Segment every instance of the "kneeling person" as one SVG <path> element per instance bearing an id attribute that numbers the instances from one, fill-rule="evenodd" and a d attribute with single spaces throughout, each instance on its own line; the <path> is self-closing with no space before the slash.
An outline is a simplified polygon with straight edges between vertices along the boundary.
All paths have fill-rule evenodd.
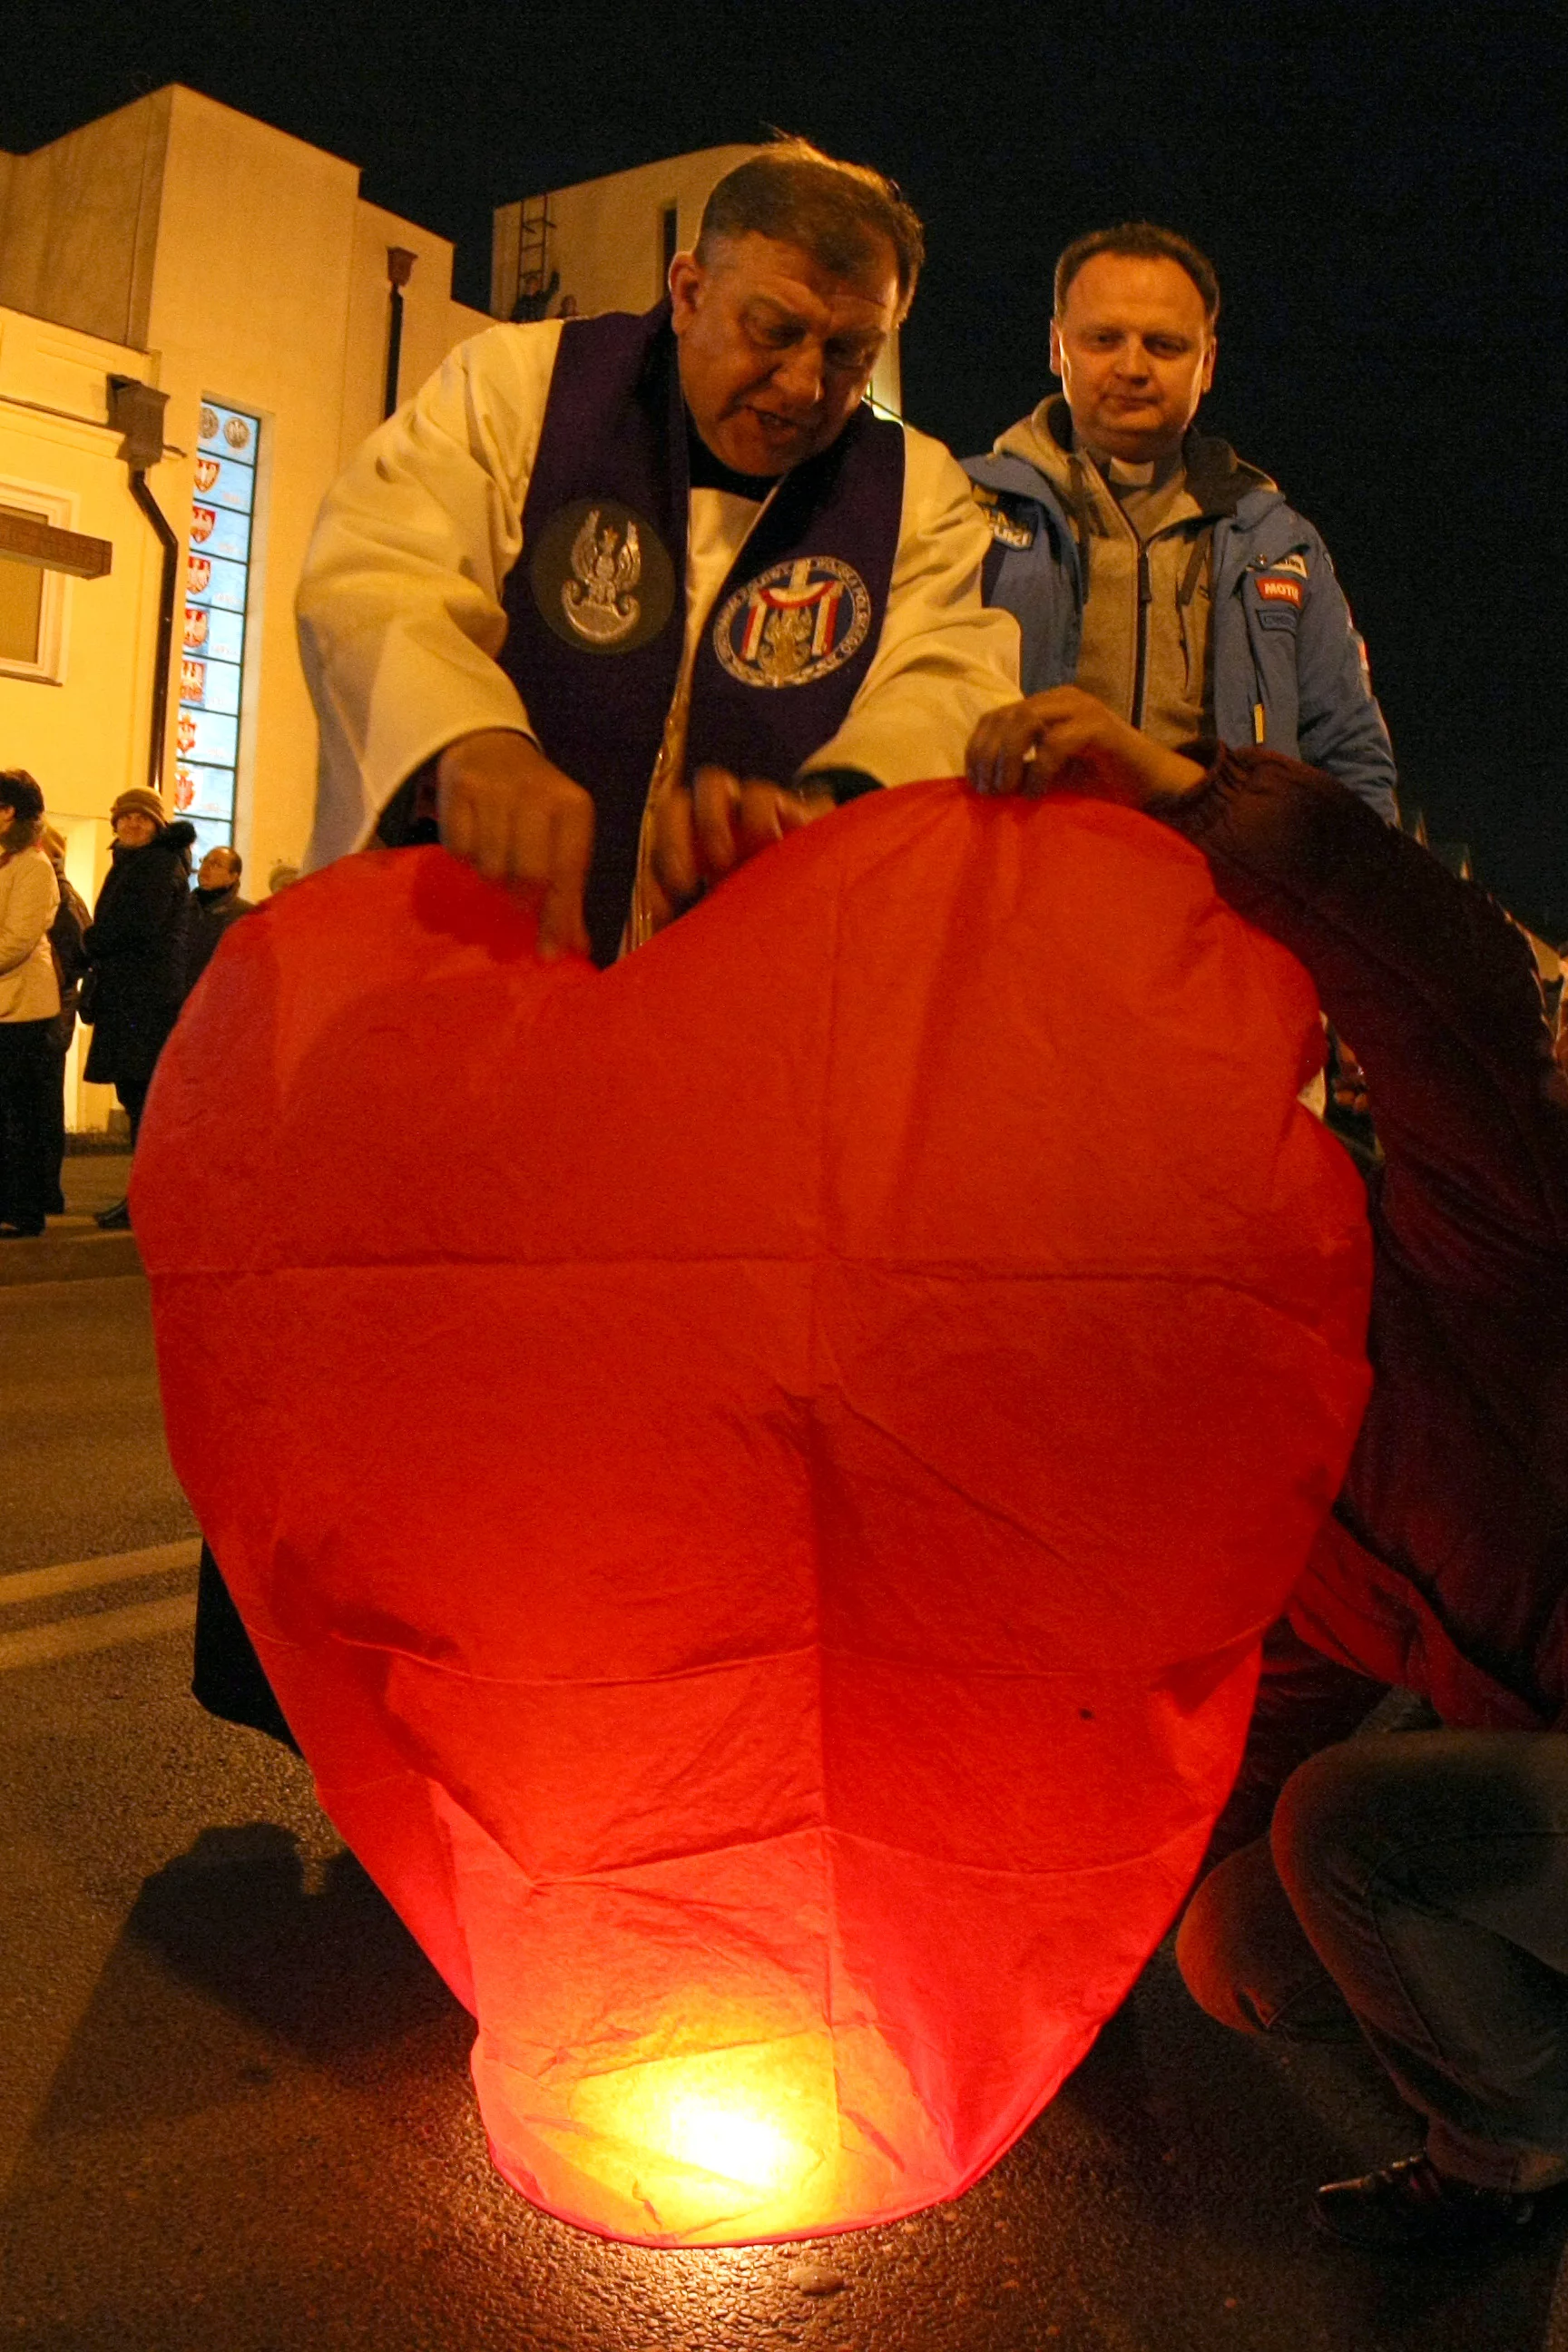
<path id="1" fill-rule="evenodd" d="M 1509 2232 L 1529 2218 L 1536 2192 L 1568 2180 L 1568 1495 L 1562 1474 L 1568 1377 L 1568 1089 L 1555 1066 L 1531 948 L 1502 910 L 1326 775 L 1260 751 L 1218 751 L 1206 766 L 1134 732 L 1083 692 L 1062 687 L 982 721 L 969 761 L 975 784 L 1001 792 L 1062 784 L 1137 808 L 1184 834 L 1206 857 L 1221 897 L 1300 959 L 1331 1020 L 1356 1035 L 1386 1159 L 1366 1177 L 1374 1263 L 1368 1346 L 1373 1385 L 1346 1477 L 1289 1606 L 1289 1635 L 1319 1654 L 1316 1678 L 1279 1677 L 1263 1748 L 1298 1761 L 1274 1804 L 1270 1834 L 1228 1855 L 1198 1887 L 1177 1941 L 1188 1989 L 1221 2021 L 1251 2032 L 1363 2034 L 1427 2130 L 1420 2154 L 1318 2191 L 1313 2218 L 1328 2234 L 1373 2250 L 1440 2249 Z M 1426 1703 L 1435 1729 L 1342 1738 L 1335 1729 L 1395 1684 Z"/>

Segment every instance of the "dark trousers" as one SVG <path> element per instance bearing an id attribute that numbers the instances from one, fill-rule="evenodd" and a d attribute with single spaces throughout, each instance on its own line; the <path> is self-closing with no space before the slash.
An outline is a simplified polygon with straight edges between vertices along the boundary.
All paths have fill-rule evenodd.
<path id="1" fill-rule="evenodd" d="M 226 1721 L 258 1728 L 299 1753 L 296 1742 L 209 1547 L 204 1541 L 200 1557 L 192 1685 L 193 1695 L 208 1712 Z"/>
<path id="2" fill-rule="evenodd" d="M 1385 1696 L 1385 1686 L 1352 1672 L 1304 1643 L 1283 1618 L 1269 1628 L 1263 1642 L 1260 1675 L 1244 1756 L 1230 1797 L 1213 1831 L 1204 1864 L 1205 1870 L 1268 1832 L 1279 1795 L 1293 1771 L 1310 1756 L 1353 1733 Z"/>
<path id="3" fill-rule="evenodd" d="M 41 1230 L 53 1196 L 48 1158 L 51 1132 L 49 1090 L 52 1071 L 48 1035 L 51 1019 L 23 1022 L 0 1022 L 0 1221 L 26 1230 Z"/>
<path id="4" fill-rule="evenodd" d="M 65 1206 L 62 1180 L 67 1132 L 66 1115 L 66 1069 L 69 1048 L 76 1026 L 75 992 L 50 1025 L 49 1046 L 48 1171 L 50 1213 L 62 1213 Z"/>
<path id="5" fill-rule="evenodd" d="M 47 1170 L 47 1205 L 50 1213 L 64 1213 L 62 1181 L 66 1139 L 66 1111 L 65 1099 L 67 1047 L 61 1047 L 51 1035 L 48 1049 Z"/>
<path id="6" fill-rule="evenodd" d="M 1410 2105 L 1427 2119 L 1426 2148 L 1440 2170 L 1479 2186 L 1526 2192 L 1568 2179 L 1568 1735 L 1436 1730 L 1368 1735 L 1324 1750 L 1297 1769 L 1279 1796 L 1269 1834 L 1224 1861 L 1198 1888 L 1178 1936 L 1177 1958 L 1189 1990 L 1209 2013 L 1241 2032 L 1321 2039 L 1361 2031 Z"/>
<path id="7" fill-rule="evenodd" d="M 127 1114 L 130 1126 L 130 1137 L 132 1151 L 135 1148 L 147 1096 L 150 1090 L 151 1076 L 142 1081 L 115 1080 L 115 1090 L 119 1103 Z"/>

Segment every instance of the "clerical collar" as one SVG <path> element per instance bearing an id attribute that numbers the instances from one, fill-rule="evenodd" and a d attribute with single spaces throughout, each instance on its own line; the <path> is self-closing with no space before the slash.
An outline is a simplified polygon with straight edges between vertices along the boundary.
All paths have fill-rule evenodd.
<path id="1" fill-rule="evenodd" d="M 713 488 L 757 503 L 764 501 L 775 488 L 779 477 L 746 475 L 730 467 L 709 448 L 688 412 L 687 427 L 689 485 L 693 488 Z"/>
<path id="2" fill-rule="evenodd" d="M 1163 459 L 1140 462 L 1128 461 L 1099 451 L 1084 441 L 1079 445 L 1114 489 L 1147 489 L 1163 485 L 1183 465 L 1183 453 L 1179 448 Z"/>

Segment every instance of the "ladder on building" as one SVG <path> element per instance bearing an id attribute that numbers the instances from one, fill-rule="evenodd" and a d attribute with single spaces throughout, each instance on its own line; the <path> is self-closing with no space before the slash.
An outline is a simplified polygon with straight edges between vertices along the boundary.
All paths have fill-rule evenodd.
<path id="1" fill-rule="evenodd" d="M 533 320 L 542 318 L 559 286 L 559 272 L 551 273 L 549 264 L 550 232 L 552 226 L 548 209 L 548 194 L 522 198 L 520 214 L 516 299 L 512 313 L 513 320 Z"/>

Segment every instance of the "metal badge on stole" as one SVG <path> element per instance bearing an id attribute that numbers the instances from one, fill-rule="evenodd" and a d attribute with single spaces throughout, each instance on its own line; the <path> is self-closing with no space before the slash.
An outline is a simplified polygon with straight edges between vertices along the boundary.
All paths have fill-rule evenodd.
<path id="1" fill-rule="evenodd" d="M 871 622 L 872 602 L 863 580 L 848 562 L 828 556 L 811 556 L 780 562 L 739 588 L 726 602 L 713 625 L 713 648 L 723 668 L 741 682 L 761 688 L 799 686 L 814 682 L 847 663 L 865 641 Z"/>
<path id="2" fill-rule="evenodd" d="M 575 500 L 552 516 L 530 556 L 529 580 L 539 613 L 555 635 L 579 651 L 616 655 L 636 649 L 658 635 L 668 619 L 675 601 L 675 569 L 650 522 L 623 503 L 608 496 Z"/>

